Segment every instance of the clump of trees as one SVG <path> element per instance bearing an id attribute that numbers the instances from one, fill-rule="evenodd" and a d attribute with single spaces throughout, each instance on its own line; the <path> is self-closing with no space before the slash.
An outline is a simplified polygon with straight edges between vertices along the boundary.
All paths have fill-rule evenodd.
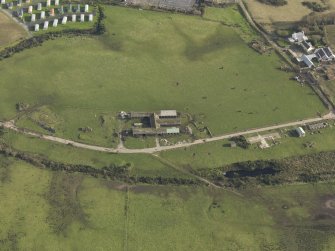
<path id="1" fill-rule="evenodd" d="M 335 172 L 334 168 L 335 162 L 335 151 L 333 152 L 324 152 L 301 156 L 291 157 L 279 160 L 263 160 L 240 162 L 212 169 L 205 168 L 197 171 L 198 175 L 208 178 L 217 184 L 225 187 L 244 188 L 248 186 L 268 185 L 287 184 L 285 183 L 301 182 L 310 183 L 322 181 L 333 180 L 335 177 Z"/>
<path id="2" fill-rule="evenodd" d="M 303 3 L 302 1 L 302 5 L 305 6 L 310 9 L 316 12 L 323 12 L 329 9 L 329 7 L 327 6 L 325 6 L 319 3 L 315 2 L 304 1 Z"/>
<path id="3" fill-rule="evenodd" d="M 104 20 L 106 17 L 104 13 L 104 9 L 103 7 L 99 5 L 98 8 L 98 10 L 97 21 L 95 25 L 95 30 L 96 34 L 100 34 L 98 35 L 104 34 L 106 30 L 105 27 Z"/>
<path id="4" fill-rule="evenodd" d="M 270 5 L 275 6 L 283 6 L 287 4 L 287 0 L 258 0 L 259 2 Z"/>
<path id="5" fill-rule="evenodd" d="M 245 149 L 249 148 L 250 144 L 247 141 L 245 137 L 241 135 L 242 136 L 238 136 L 230 138 L 230 141 L 232 141 L 236 143 L 236 145 L 244 149 Z"/>

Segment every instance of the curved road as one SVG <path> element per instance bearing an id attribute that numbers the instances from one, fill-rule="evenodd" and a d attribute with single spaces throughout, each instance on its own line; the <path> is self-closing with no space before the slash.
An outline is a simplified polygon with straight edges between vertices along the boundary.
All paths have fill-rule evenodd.
<path id="1" fill-rule="evenodd" d="M 318 122 L 325 120 L 334 120 L 335 116 L 334 112 L 330 112 L 326 116 L 308 119 L 276 125 L 260 128 L 247 130 L 223 135 L 210 138 L 196 140 L 190 143 L 184 143 L 168 146 L 158 146 L 153 148 L 135 149 L 130 149 L 124 148 L 122 144 L 117 148 L 109 148 L 98 146 L 81 143 L 74 141 L 54 136 L 41 134 L 24 129 L 16 127 L 13 121 L 4 122 L 0 122 L 0 126 L 27 135 L 45 140 L 67 145 L 71 145 L 75 147 L 97 151 L 101 152 L 130 154 L 135 153 L 146 153 L 151 154 L 163 151 L 170 150 L 198 145 L 221 140 L 226 139 L 237 136 L 250 134 L 263 132 L 287 127 L 298 126 Z"/>

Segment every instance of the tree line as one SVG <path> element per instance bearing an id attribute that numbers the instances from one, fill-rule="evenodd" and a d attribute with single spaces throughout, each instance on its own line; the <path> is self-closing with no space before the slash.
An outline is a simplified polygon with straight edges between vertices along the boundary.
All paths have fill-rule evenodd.
<path id="1" fill-rule="evenodd" d="M 199 180 L 188 178 L 167 177 L 155 176 L 157 177 L 143 176 L 132 176 L 130 170 L 131 172 L 131 163 L 127 163 L 123 165 L 119 165 L 111 164 L 107 166 L 100 168 L 96 168 L 88 165 L 78 164 L 72 164 L 54 161 L 41 156 L 20 151 L 14 149 L 10 147 L 4 143 L 0 143 L 0 154 L 8 157 L 12 157 L 22 161 L 24 161 L 36 167 L 49 169 L 53 171 L 63 171 L 71 173 L 75 173 L 73 172 L 89 175 L 96 178 L 101 178 L 114 180 L 118 180 L 132 184 L 141 183 L 151 184 L 168 185 L 198 185 L 202 184 Z"/>
<path id="2" fill-rule="evenodd" d="M 323 152 L 301 156 L 291 157 L 278 160 L 262 160 L 239 162 L 213 169 L 204 168 L 197 171 L 197 175 L 207 178 L 216 184 L 225 187 L 240 188 L 244 188 L 248 186 L 267 185 L 275 185 L 293 183 L 297 182 L 310 183 L 322 181 L 326 181 L 335 179 L 335 172 L 334 168 L 335 164 L 335 151 L 330 152 Z"/>

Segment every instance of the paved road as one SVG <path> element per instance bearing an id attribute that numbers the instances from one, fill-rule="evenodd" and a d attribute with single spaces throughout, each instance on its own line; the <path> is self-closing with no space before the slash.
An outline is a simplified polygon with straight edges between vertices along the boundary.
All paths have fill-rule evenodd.
<path id="1" fill-rule="evenodd" d="M 175 145 L 167 146 L 157 146 L 153 148 L 137 149 L 128 149 L 120 144 L 118 148 L 109 148 L 81 143 L 49 135 L 45 135 L 20 128 L 15 126 L 14 121 L 4 122 L 0 122 L 0 126 L 27 135 L 45 140 L 67 145 L 71 145 L 75 147 L 97 151 L 101 152 L 130 154 L 135 153 L 146 153 L 151 154 L 163 151 L 193 146 L 226 139 L 237 136 L 258 133 L 278 129 L 295 126 L 305 125 L 306 124 L 318 122 L 325 120 L 334 120 L 335 116 L 334 112 L 330 112 L 330 113 L 322 117 L 313 118 L 309 119 L 276 125 L 260 128 L 231 133 L 205 139 L 196 140 L 190 143 L 183 143 Z"/>

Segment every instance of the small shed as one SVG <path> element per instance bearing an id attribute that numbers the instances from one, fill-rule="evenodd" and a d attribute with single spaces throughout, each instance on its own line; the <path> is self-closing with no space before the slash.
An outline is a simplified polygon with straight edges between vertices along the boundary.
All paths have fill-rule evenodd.
<path id="1" fill-rule="evenodd" d="M 296 128 L 295 130 L 297 133 L 299 137 L 305 137 L 306 134 L 303 128 L 301 127 Z"/>

